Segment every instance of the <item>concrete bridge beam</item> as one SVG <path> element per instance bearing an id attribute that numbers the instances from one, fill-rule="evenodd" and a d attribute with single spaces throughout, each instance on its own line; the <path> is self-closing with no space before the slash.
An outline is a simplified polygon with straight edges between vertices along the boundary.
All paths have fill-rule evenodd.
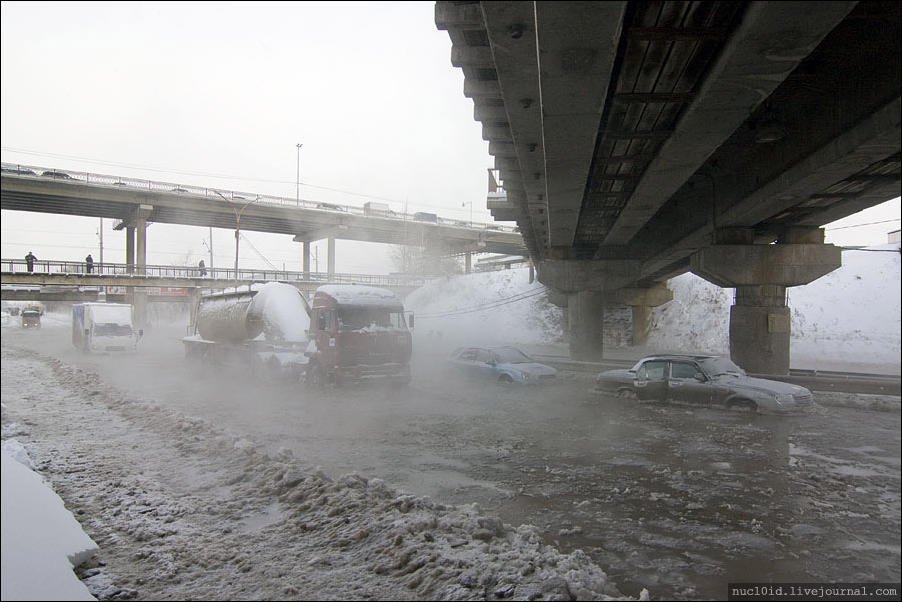
<path id="1" fill-rule="evenodd" d="M 543 284 L 564 293 L 576 293 L 582 291 L 604 292 L 619 289 L 637 280 L 641 265 L 638 260 L 585 260 L 547 259 L 538 264 L 538 280 Z"/>
<path id="2" fill-rule="evenodd" d="M 776 374 L 788 374 L 790 363 L 790 314 L 786 302 L 786 288 L 809 283 L 841 266 L 841 248 L 823 242 L 823 229 L 795 227 L 786 229 L 778 238 L 777 244 L 720 244 L 697 251 L 690 259 L 691 271 L 718 286 L 736 288 L 736 293 L 730 319 L 730 353 L 733 360 L 751 373 Z M 714 240 L 727 238 L 731 242 L 740 237 L 750 237 L 750 231 L 736 230 L 718 234 Z"/>

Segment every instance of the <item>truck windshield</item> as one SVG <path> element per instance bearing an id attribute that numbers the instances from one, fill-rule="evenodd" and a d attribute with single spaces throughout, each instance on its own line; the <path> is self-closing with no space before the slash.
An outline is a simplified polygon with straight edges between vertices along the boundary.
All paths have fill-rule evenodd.
<path id="1" fill-rule="evenodd" d="M 391 312 L 383 308 L 343 308 L 338 311 L 339 327 L 342 330 L 356 330 L 370 327 L 393 328 L 403 328 L 406 326 L 402 312 Z"/>

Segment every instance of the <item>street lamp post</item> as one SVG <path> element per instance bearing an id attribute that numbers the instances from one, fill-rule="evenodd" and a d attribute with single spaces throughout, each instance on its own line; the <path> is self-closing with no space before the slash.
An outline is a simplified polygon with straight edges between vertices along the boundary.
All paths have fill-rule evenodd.
<path id="1" fill-rule="evenodd" d="M 239 279 L 238 271 L 239 251 L 240 227 L 240 219 L 243 212 L 248 206 L 260 200 L 260 196 L 240 206 L 242 207 L 236 210 L 233 206 L 233 210 L 235 213 L 236 218 L 235 241 L 235 261 L 234 265 L 235 275 L 235 280 Z M 231 204 L 235 204 L 228 199 L 218 191 L 214 191 L 222 198 Z"/>
<path id="2" fill-rule="evenodd" d="M 300 151 L 303 145 L 304 144 L 298 143 L 296 144 L 297 150 L 297 166 L 296 189 L 296 202 L 299 206 L 299 163 Z"/>

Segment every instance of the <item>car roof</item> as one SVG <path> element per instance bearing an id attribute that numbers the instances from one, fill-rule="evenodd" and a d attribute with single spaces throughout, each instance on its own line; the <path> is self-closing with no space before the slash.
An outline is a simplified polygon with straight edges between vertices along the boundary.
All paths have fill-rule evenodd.
<path id="1" fill-rule="evenodd" d="M 721 357 L 721 356 L 705 354 L 662 354 L 658 355 L 645 356 L 638 361 L 657 360 L 697 360 L 717 358 Z"/>

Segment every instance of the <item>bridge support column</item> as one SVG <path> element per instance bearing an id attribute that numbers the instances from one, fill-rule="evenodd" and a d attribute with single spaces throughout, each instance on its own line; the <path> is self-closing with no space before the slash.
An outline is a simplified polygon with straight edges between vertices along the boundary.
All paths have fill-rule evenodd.
<path id="1" fill-rule="evenodd" d="M 305 280 L 309 280 L 310 276 L 310 243 L 305 241 L 301 241 L 302 266 L 303 276 Z"/>
<path id="2" fill-rule="evenodd" d="M 330 281 L 333 279 L 335 272 L 335 238 L 329 237 L 327 240 L 327 270 L 328 278 Z"/>
<path id="3" fill-rule="evenodd" d="M 465 253 L 465 273 L 467 274 L 471 273 L 472 269 L 472 255 L 470 252 L 466 252 L 468 253 Z"/>
<path id="4" fill-rule="evenodd" d="M 135 263 L 135 272 L 139 275 L 146 275 L 146 242 L 147 220 L 154 208 L 150 205 L 140 205 L 135 214 L 134 227 L 136 241 L 135 248 L 136 252 Z M 135 321 L 138 328 L 143 329 L 147 326 L 147 294 L 146 289 L 139 287 L 134 290 L 134 311 Z"/>
<path id="5" fill-rule="evenodd" d="M 754 232 L 743 229 L 728 229 L 715 234 L 716 245 L 700 250 L 691 257 L 691 271 L 719 286 L 735 288 L 736 292 L 731 312 L 729 333 L 731 359 L 750 373 L 769 374 L 788 374 L 790 363 L 790 312 L 786 302 L 786 287 L 807 284 L 841 266 L 841 250 L 833 245 L 823 244 L 824 234 L 822 229 L 809 227 L 789 227 L 779 237 L 776 244 L 751 244 Z"/>
<path id="6" fill-rule="evenodd" d="M 607 295 L 608 302 L 630 306 L 632 311 L 632 325 L 631 346 L 640 346 L 646 344 L 651 325 L 651 308 L 664 304 L 673 299 L 673 294 L 662 282 L 654 286 L 641 288 L 630 287 L 619 289 Z"/>
<path id="7" fill-rule="evenodd" d="M 135 227 L 125 227 L 126 241 L 126 256 L 125 260 L 126 266 L 126 272 L 130 274 L 134 273 L 135 263 Z"/>
<path id="8" fill-rule="evenodd" d="M 568 299 L 569 345 L 571 358 L 579 360 L 601 360 L 603 356 L 604 295 L 598 292 L 588 291 L 582 291 L 569 295 Z"/>

